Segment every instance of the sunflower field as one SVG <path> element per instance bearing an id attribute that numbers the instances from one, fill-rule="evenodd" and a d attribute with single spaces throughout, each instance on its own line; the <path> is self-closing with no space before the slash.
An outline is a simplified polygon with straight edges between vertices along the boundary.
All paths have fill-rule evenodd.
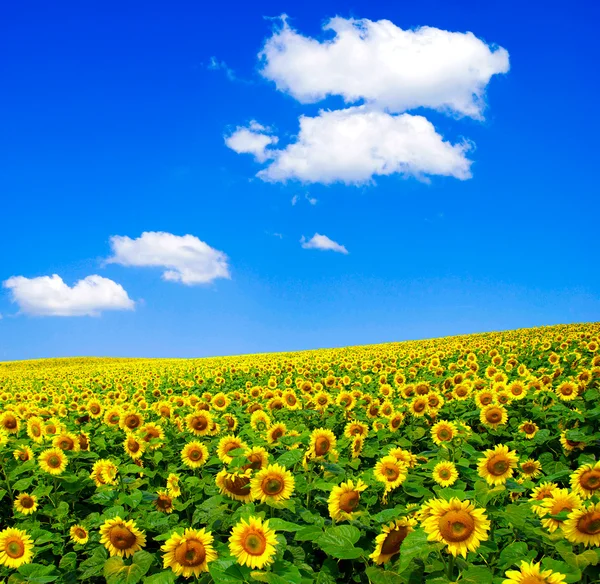
<path id="1" fill-rule="evenodd" d="M 89 582 L 167 584 L 175 582 L 300 584 L 371 583 L 557 584 L 579 582 L 600 583 L 600 323 L 537 328 L 419 341 L 301 352 L 200 359 L 63 359 L 0 363 L 0 580 L 9 584 Z"/>

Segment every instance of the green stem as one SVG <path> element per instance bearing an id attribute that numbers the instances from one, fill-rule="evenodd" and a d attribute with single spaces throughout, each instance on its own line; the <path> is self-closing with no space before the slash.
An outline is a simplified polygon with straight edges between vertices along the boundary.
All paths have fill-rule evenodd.
<path id="1" fill-rule="evenodd" d="M 13 492 L 10 483 L 8 476 L 6 472 L 3 464 L 4 460 L 2 458 L 0 461 L 0 469 L 1 469 L 4 476 L 7 488 L 8 493 L 11 500 L 12 501 L 14 500 L 13 496 Z"/>
<path id="2" fill-rule="evenodd" d="M 449 555 L 447 568 L 448 568 L 447 576 L 450 581 L 453 581 L 454 563 L 454 557 L 453 555 Z"/>

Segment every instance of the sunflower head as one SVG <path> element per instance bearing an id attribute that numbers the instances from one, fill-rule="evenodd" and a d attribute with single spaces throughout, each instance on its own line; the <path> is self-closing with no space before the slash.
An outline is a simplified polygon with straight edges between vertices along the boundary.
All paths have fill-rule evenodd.
<path id="1" fill-rule="evenodd" d="M 413 518 L 405 517 L 389 524 L 383 527 L 381 534 L 378 535 L 375 542 L 376 546 L 374 551 L 369 557 L 377 564 L 383 564 L 389 561 L 400 552 L 401 546 L 407 535 L 414 530 L 418 522 Z"/>
<path id="2" fill-rule="evenodd" d="M 229 541 L 229 548 L 232 555 L 236 557 L 237 562 L 242 565 L 245 565 L 253 569 L 261 569 L 272 563 L 275 555 L 277 541 L 275 532 L 269 528 L 269 521 L 264 521 L 258 517 L 251 517 L 246 520 L 242 519 L 238 524 L 233 527 Z"/>
<path id="3" fill-rule="evenodd" d="M 562 527 L 563 532 L 567 540 L 574 544 L 581 543 L 586 546 L 600 546 L 600 503 L 590 503 L 589 505 L 581 507 L 572 511 L 564 523 Z"/>
<path id="4" fill-rule="evenodd" d="M 70 529 L 70 537 L 73 542 L 77 544 L 84 545 L 89 539 L 89 533 L 86 528 L 79 524 L 75 524 Z"/>
<path id="5" fill-rule="evenodd" d="M 479 460 L 478 467 L 479 476 L 484 478 L 488 484 L 496 486 L 505 483 L 507 479 L 513 476 L 514 469 L 517 465 L 518 457 L 515 451 L 510 451 L 506 445 L 498 445 L 493 449 L 489 449 L 485 451 L 483 458 Z"/>
<path id="6" fill-rule="evenodd" d="M 509 570 L 505 572 L 506 578 L 502 584 L 564 584 L 566 576 L 560 573 L 549 570 L 542 570 L 540 563 L 521 561 L 521 565 L 520 570 Z"/>
<path id="7" fill-rule="evenodd" d="M 250 484 L 251 471 L 249 469 L 243 472 L 233 472 L 231 473 L 226 470 L 222 470 L 216 475 L 215 480 L 217 487 L 219 487 L 220 493 L 232 499 L 244 502 L 250 502 L 252 499 Z"/>
<path id="8" fill-rule="evenodd" d="M 268 501 L 277 502 L 289 499 L 294 489 L 295 483 L 293 475 L 283 466 L 276 464 L 272 464 L 257 472 L 250 482 L 250 486 L 252 498 L 264 502 Z"/>
<path id="9" fill-rule="evenodd" d="M 17 496 L 14 502 L 14 506 L 17 511 L 26 515 L 31 514 L 36 511 L 38 507 L 37 498 L 35 495 L 31 495 L 24 493 Z"/>
<path id="10" fill-rule="evenodd" d="M 359 478 L 356 484 L 351 480 L 342 483 L 338 486 L 333 487 L 328 500 L 328 506 L 330 517 L 336 521 L 347 520 L 351 520 L 359 514 L 359 505 L 361 493 L 368 487 Z"/>
<path id="11" fill-rule="evenodd" d="M 208 571 L 208 563 L 216 559 L 217 555 L 213 546 L 213 535 L 204 529 L 199 530 L 188 528 L 181 534 L 173 533 L 161 548 L 163 552 L 163 568 L 171 568 L 173 572 L 186 578 L 193 576 L 198 577 L 202 573 Z"/>
<path id="12" fill-rule="evenodd" d="M 571 475 L 571 487 L 573 491 L 585 499 L 590 498 L 594 495 L 600 492 L 600 460 L 594 464 L 587 464 L 583 465 Z"/>
<path id="13" fill-rule="evenodd" d="M 41 453 L 38 458 L 41 469 L 46 472 L 53 475 L 59 475 L 63 473 L 68 463 L 67 457 L 61 449 L 57 448 L 50 448 Z"/>
<path id="14" fill-rule="evenodd" d="M 0 532 L 0 564 L 10 568 L 15 569 L 25 564 L 31 563 L 33 556 L 33 541 L 26 531 L 13 528 L 6 528 Z"/>
<path id="15" fill-rule="evenodd" d="M 146 537 L 144 533 L 138 529 L 134 521 L 132 520 L 125 521 L 118 516 L 114 518 L 106 520 L 100 529 L 101 538 L 100 541 L 106 548 L 112 556 L 128 557 L 144 547 L 146 543 Z"/>

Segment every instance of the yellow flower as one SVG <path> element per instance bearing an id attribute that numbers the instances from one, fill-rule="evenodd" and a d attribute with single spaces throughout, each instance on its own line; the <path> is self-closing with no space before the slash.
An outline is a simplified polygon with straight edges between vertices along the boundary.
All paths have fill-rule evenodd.
<path id="1" fill-rule="evenodd" d="M 246 449 L 245 455 L 249 463 L 242 467 L 243 470 L 250 469 L 255 471 L 263 469 L 268 463 L 269 455 L 265 448 L 258 446 Z"/>
<path id="2" fill-rule="evenodd" d="M 544 499 L 552 497 L 554 491 L 558 489 L 558 484 L 551 482 L 545 482 L 532 489 L 530 497 L 530 501 L 534 503 L 543 501 Z M 545 510 L 538 504 L 532 505 L 532 510 L 538 515 L 542 516 L 545 514 Z"/>
<path id="3" fill-rule="evenodd" d="M 335 436 L 331 430 L 317 428 L 311 433 L 310 440 L 310 452 L 312 457 L 320 458 L 325 456 L 335 450 L 336 443 L 337 441 Z"/>
<path id="4" fill-rule="evenodd" d="M 33 556 L 33 541 L 26 531 L 13 528 L 6 528 L 0 532 L 0 565 L 15 569 L 25 564 L 31 563 Z"/>
<path id="5" fill-rule="evenodd" d="M 251 495 L 254 500 L 259 500 L 264 503 L 265 501 L 276 502 L 289 499 L 294 490 L 295 485 L 295 481 L 292 473 L 282 466 L 277 464 L 272 464 L 261 470 L 252 478 L 250 485 Z"/>
<path id="6" fill-rule="evenodd" d="M 211 415 L 206 411 L 199 411 L 194 413 L 190 413 L 186 418 L 186 425 L 189 431 L 196 436 L 204 436 L 210 434 L 213 424 L 213 420 Z"/>
<path id="7" fill-rule="evenodd" d="M 167 491 L 168 490 L 160 489 L 157 492 L 157 499 L 153 503 L 157 511 L 162 512 L 169 514 L 173 512 L 173 499 Z"/>
<path id="8" fill-rule="evenodd" d="M 163 567 L 172 569 L 175 574 L 187 578 L 193 576 L 198 577 L 203 572 L 208 572 L 208 563 L 216 559 L 217 555 L 212 544 L 214 539 L 211 533 L 203 529 L 199 530 L 188 528 L 182 534 L 174 533 L 169 538 L 161 547 L 161 551 L 165 552 L 163 556 Z"/>
<path id="9" fill-rule="evenodd" d="M 376 546 L 374 551 L 369 557 L 377 564 L 383 564 L 388 562 L 392 557 L 400 552 L 401 544 L 409 533 L 413 531 L 418 522 L 414 518 L 404 517 L 389 524 L 383 527 L 381 534 L 378 535 L 375 541 Z"/>
<path id="10" fill-rule="evenodd" d="M 277 541 L 275 532 L 269 528 L 268 521 L 263 521 L 258 517 L 250 517 L 247 521 L 243 519 L 233 527 L 229 541 L 229 548 L 232 555 L 236 557 L 237 562 L 242 565 L 245 565 L 253 569 L 261 569 L 273 562 L 273 557 L 275 554 Z"/>
<path id="11" fill-rule="evenodd" d="M 439 446 L 452 441 L 455 436 L 457 432 L 457 426 L 452 422 L 444 421 L 440 421 L 435 424 L 431 429 L 431 433 L 432 439 L 435 444 Z"/>
<path id="12" fill-rule="evenodd" d="M 537 478 L 541 474 L 541 470 L 542 466 L 540 462 L 530 458 L 525 461 L 520 463 L 520 469 L 523 476 L 529 479 Z"/>
<path id="13" fill-rule="evenodd" d="M 583 465 L 572 474 L 570 480 L 572 490 L 583 498 L 586 499 L 591 497 L 598 492 L 600 492 L 600 460 L 594 464 L 587 464 Z"/>
<path id="14" fill-rule="evenodd" d="M 0 429 L 7 433 L 12 434 L 18 434 L 20 427 L 20 421 L 18 417 L 11 411 L 7 411 L 0 415 Z"/>
<path id="15" fill-rule="evenodd" d="M 24 493 L 17 496 L 14 502 L 14 506 L 17 511 L 26 515 L 31 514 L 37 510 L 38 506 L 37 500 L 37 496 Z"/>
<path id="16" fill-rule="evenodd" d="M 519 431 L 524 432 L 526 439 L 532 439 L 540 428 L 535 423 L 530 420 L 525 420 L 519 427 Z"/>
<path id="17" fill-rule="evenodd" d="M 506 424 L 508 417 L 506 409 L 501 405 L 491 404 L 483 408 L 480 413 L 480 420 L 483 425 L 494 428 L 495 429 L 502 425 Z"/>
<path id="18" fill-rule="evenodd" d="M 556 388 L 556 392 L 560 399 L 564 401 L 572 401 L 578 397 L 578 386 L 574 383 L 569 381 L 565 381 Z"/>
<path id="19" fill-rule="evenodd" d="M 233 450 L 238 449 L 247 449 L 248 445 L 241 439 L 233 435 L 223 436 L 219 442 L 217 449 L 217 455 L 221 461 L 225 464 L 229 464 L 233 459 L 228 453 Z"/>
<path id="20" fill-rule="evenodd" d="M 364 437 L 368 436 L 368 426 L 362 422 L 356 421 L 352 421 L 347 424 L 344 431 L 344 434 L 347 438 L 352 439 L 359 436 Z"/>
<path id="21" fill-rule="evenodd" d="M 230 399 L 222 392 L 219 392 L 212 398 L 211 403 L 212 407 L 219 411 L 225 411 L 230 403 Z"/>
<path id="22" fill-rule="evenodd" d="M 138 412 L 134 411 L 123 411 L 119 421 L 119 425 L 122 430 L 132 432 L 138 430 L 143 424 L 144 420 L 142 416 Z"/>
<path id="23" fill-rule="evenodd" d="M 600 503 L 591 503 L 587 506 L 583 506 L 578 509 L 573 510 L 569 515 L 567 520 L 562 524 L 562 530 L 567 540 L 573 543 L 581 543 L 586 546 L 600 546 Z"/>
<path id="24" fill-rule="evenodd" d="M 388 455 L 392 456 L 401 462 L 405 463 L 407 467 L 411 468 L 415 468 L 417 465 L 417 457 L 409 451 L 404 449 L 400 447 L 396 447 L 389 450 Z"/>
<path id="25" fill-rule="evenodd" d="M 575 450 L 584 450 L 586 446 L 586 442 L 577 441 L 573 441 L 566 438 L 566 430 L 562 432 L 561 431 L 560 442 L 564 449 L 567 453 L 571 452 Z"/>
<path id="26" fill-rule="evenodd" d="M 128 433 L 123 443 L 123 447 L 127 455 L 129 455 L 133 460 L 137 460 L 141 458 L 145 450 L 146 444 L 142 441 L 137 438 L 134 434 Z"/>
<path id="27" fill-rule="evenodd" d="M 98 487 L 105 485 L 116 485 L 117 483 L 118 468 L 113 462 L 107 459 L 100 459 L 94 463 L 90 477 Z"/>
<path id="28" fill-rule="evenodd" d="M 181 453 L 181 457 L 184 464 L 190 468 L 194 469 L 199 468 L 205 464 L 209 455 L 207 447 L 204 444 L 194 441 L 185 445 Z"/>
<path id="29" fill-rule="evenodd" d="M 144 533 L 137 528 L 135 522 L 132 520 L 125 521 L 118 516 L 114 518 L 106 520 L 100 529 L 101 538 L 100 543 L 104 545 L 109 552 L 111 556 L 129 557 L 146 545 L 146 537 Z"/>
<path id="30" fill-rule="evenodd" d="M 79 524 L 75 524 L 70 529 L 70 537 L 73 542 L 78 544 L 83 545 L 89 540 L 89 534 L 86 528 Z"/>
<path id="31" fill-rule="evenodd" d="M 375 479 L 385 484 L 385 491 L 384 496 L 390 491 L 396 488 L 403 483 L 407 476 L 407 467 L 405 463 L 398 460 L 393 456 L 388 455 L 380 459 L 376 464 L 374 470 Z"/>
<path id="32" fill-rule="evenodd" d="M 44 451 L 40 454 L 38 459 L 41 469 L 46 472 L 53 475 L 59 475 L 63 473 L 68 463 L 67 457 L 61 449 L 57 448 L 52 448 Z"/>
<path id="33" fill-rule="evenodd" d="M 328 500 L 328 508 L 330 517 L 336 521 L 350 520 L 360 514 L 357 511 L 360 499 L 360 493 L 366 489 L 367 485 L 358 478 L 356 486 L 352 480 L 343 482 L 338 486 L 333 487 Z"/>
<path id="34" fill-rule="evenodd" d="M 250 481 L 251 471 L 249 469 L 241 473 L 231 473 L 226 470 L 222 470 L 216 475 L 215 479 L 216 485 L 220 488 L 220 493 L 225 495 L 232 499 L 244 502 L 250 502 L 252 498 L 250 487 Z"/>
<path id="35" fill-rule="evenodd" d="M 42 419 L 36 416 L 33 416 L 27 420 L 27 434 L 34 442 L 39 443 L 43 441 L 44 437 L 44 427 Z"/>
<path id="36" fill-rule="evenodd" d="M 176 498 L 181 495 L 180 482 L 180 478 L 175 473 L 170 473 L 167 479 L 167 491 L 171 497 Z"/>
<path id="37" fill-rule="evenodd" d="M 15 459 L 21 462 L 25 462 L 33 459 L 34 455 L 33 450 L 28 446 L 21 446 L 21 447 L 13 451 L 13 455 Z"/>
<path id="38" fill-rule="evenodd" d="M 266 439 L 269 444 L 273 444 L 277 443 L 280 438 L 284 436 L 287 432 L 287 426 L 283 423 L 278 423 L 269 426 L 266 432 Z"/>
<path id="39" fill-rule="evenodd" d="M 478 509 L 468 500 L 461 502 L 458 498 L 453 498 L 449 501 L 435 499 L 429 502 L 428 508 L 429 516 L 421 523 L 428 536 L 428 540 L 441 542 L 447 544 L 447 551 L 454 556 L 461 555 L 466 558 L 467 552 L 476 550 L 482 541 L 487 541 L 490 524 L 484 509 Z"/>
<path id="40" fill-rule="evenodd" d="M 52 444 L 55 448 L 59 448 L 64 451 L 80 452 L 80 446 L 78 437 L 74 434 L 70 432 L 62 432 L 53 437 Z"/>
<path id="41" fill-rule="evenodd" d="M 258 432 L 263 432 L 269 429 L 271 425 L 271 421 L 269 416 L 261 410 L 252 412 L 250 419 L 250 424 L 253 429 Z"/>
<path id="42" fill-rule="evenodd" d="M 503 584 L 564 584 L 566 575 L 550 570 L 541 571 L 540 563 L 521 561 L 521 567 L 519 571 L 513 570 L 509 570 L 504 574 L 508 577 L 503 582 Z"/>
<path id="43" fill-rule="evenodd" d="M 542 525 L 552 533 L 558 528 L 562 526 L 565 521 L 551 517 L 558 515 L 563 512 L 570 512 L 581 507 L 581 498 L 575 493 L 571 493 L 566 489 L 555 489 L 549 497 L 543 499 L 540 506 L 540 510 L 538 514 L 542 517 Z"/>
<path id="44" fill-rule="evenodd" d="M 517 465 L 518 457 L 515 451 L 510 451 L 508 447 L 504 445 L 498 445 L 493 449 L 489 449 L 485 451 L 483 458 L 479 459 L 478 468 L 478 475 L 485 479 L 487 483 L 494 486 L 504 484 L 508 478 L 513 476 L 514 469 Z"/>
<path id="45" fill-rule="evenodd" d="M 433 477 L 434 481 L 444 488 L 453 485 L 459 477 L 459 474 L 454 463 L 450 461 L 442 461 L 435 466 L 433 470 Z"/>

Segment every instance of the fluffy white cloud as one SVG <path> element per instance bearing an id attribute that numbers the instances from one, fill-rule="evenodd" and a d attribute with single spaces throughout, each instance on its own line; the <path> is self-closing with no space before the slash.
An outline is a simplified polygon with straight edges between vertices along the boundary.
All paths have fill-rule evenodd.
<path id="1" fill-rule="evenodd" d="M 237 127 L 233 133 L 225 137 L 225 142 L 228 147 L 238 153 L 245 153 L 252 154 L 258 162 L 263 162 L 272 157 L 272 151 L 267 150 L 268 147 L 278 142 L 278 138 L 269 134 L 269 129 L 261 125 L 253 120 L 248 127 Z"/>
<path id="2" fill-rule="evenodd" d="M 371 181 L 374 176 L 400 174 L 424 178 L 428 175 L 442 175 L 465 179 L 470 178 L 470 162 L 465 155 L 470 146 L 466 143 L 452 144 L 444 140 L 426 118 L 407 114 L 393 115 L 361 106 L 342 110 L 322 111 L 315 117 L 300 116 L 300 132 L 296 140 L 283 149 L 271 151 L 272 162 L 256 175 L 266 181 L 276 182 L 296 179 L 304 182 L 329 184 L 336 182 L 359 184 Z"/>
<path id="3" fill-rule="evenodd" d="M 471 33 L 452 32 L 430 27 L 404 30 L 387 20 L 349 19 L 335 17 L 327 22 L 323 28 L 336 34 L 333 39 L 321 42 L 313 38 L 303 36 L 291 28 L 284 19 L 283 24 L 266 42 L 259 56 L 263 62 L 261 72 L 264 77 L 275 82 L 277 88 L 305 103 L 318 101 L 329 95 L 341 95 L 348 104 L 363 99 L 397 114 L 420 106 L 480 118 L 485 105 L 485 89 L 492 75 L 509 71 L 509 54 L 502 47 L 491 47 Z"/>
<path id="4" fill-rule="evenodd" d="M 312 238 L 308 240 L 303 236 L 300 241 L 303 248 L 306 249 L 315 249 L 327 251 L 332 251 L 348 255 L 348 250 L 342 245 L 332 240 L 325 235 L 316 233 Z"/>
<path id="5" fill-rule="evenodd" d="M 41 316 L 97 316 L 100 312 L 110 310 L 132 310 L 135 304 L 121 285 L 107 278 L 96 275 L 91 275 L 75 283 L 74 287 L 69 287 L 59 275 L 30 278 L 19 276 L 11 277 L 3 283 L 4 287 L 12 291 L 12 300 L 18 304 L 22 313 Z"/>
<path id="6" fill-rule="evenodd" d="M 208 283 L 218 278 L 230 278 L 228 259 L 224 253 L 211 247 L 197 237 L 190 235 L 179 236 L 164 232 L 144 232 L 138 239 L 132 239 L 126 236 L 112 236 L 109 241 L 114 255 L 107 259 L 107 263 L 114 263 L 126 266 L 142 266 L 167 268 L 163 273 L 164 280 L 179 282 L 190 285 Z"/>

